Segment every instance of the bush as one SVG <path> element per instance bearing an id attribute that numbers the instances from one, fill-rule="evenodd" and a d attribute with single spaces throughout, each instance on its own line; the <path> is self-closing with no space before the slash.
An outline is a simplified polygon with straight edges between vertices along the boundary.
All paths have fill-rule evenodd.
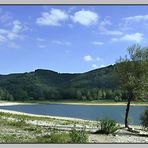
<path id="1" fill-rule="evenodd" d="M 101 119 L 99 125 L 100 123 L 100 128 L 102 128 L 95 133 L 108 134 L 115 134 L 119 128 L 120 127 L 115 120 L 105 119 L 102 120 Z"/>
<path id="2" fill-rule="evenodd" d="M 57 132 L 58 133 L 52 132 L 51 131 L 50 138 L 50 143 L 54 143 L 59 144 L 57 143 L 63 144 L 64 143 L 68 143 L 69 137 L 70 136 L 66 133 L 65 132 L 61 133 Z"/>
<path id="3" fill-rule="evenodd" d="M 85 129 L 80 130 L 82 131 L 77 131 L 74 127 L 69 134 L 70 135 L 71 143 L 79 143 L 79 144 L 83 143 L 87 143 L 88 141 L 88 135 L 86 131 L 85 130 Z"/>
<path id="4" fill-rule="evenodd" d="M 140 116 L 141 123 L 143 127 L 148 129 L 148 107 L 141 116 L 141 118 Z"/>
<path id="5" fill-rule="evenodd" d="M 122 101 L 121 97 L 117 96 L 115 96 L 114 101 L 117 102 L 121 102 Z"/>
<path id="6" fill-rule="evenodd" d="M 50 143 L 50 135 L 46 135 L 42 136 L 36 137 L 36 139 L 35 143 L 45 143 L 43 144 L 48 143 Z"/>

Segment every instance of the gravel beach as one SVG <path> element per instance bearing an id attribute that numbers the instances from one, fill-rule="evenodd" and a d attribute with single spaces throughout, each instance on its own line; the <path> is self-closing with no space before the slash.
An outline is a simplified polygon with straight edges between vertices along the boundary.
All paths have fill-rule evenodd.
<path id="1" fill-rule="evenodd" d="M 96 131 L 98 127 L 97 126 L 96 121 L 92 121 L 80 119 L 63 117 L 50 116 L 46 116 L 30 114 L 13 111 L 3 110 L 1 108 L 0 112 L 9 113 L 17 115 L 26 115 L 32 117 L 46 117 L 50 119 L 53 119 L 53 121 L 47 122 L 40 120 L 42 121 L 35 121 L 37 120 L 31 121 L 26 121 L 30 124 L 41 126 L 52 127 L 62 131 L 70 131 L 73 126 L 73 124 L 65 125 L 61 124 L 64 120 L 68 121 L 72 121 L 77 122 L 76 127 L 78 129 L 80 129 L 84 127 L 85 124 L 86 129 L 89 133 L 89 143 L 148 143 L 148 131 L 146 131 L 140 126 L 131 125 L 130 127 L 139 132 L 138 134 L 131 132 L 130 132 L 124 127 L 125 126 L 120 124 L 121 128 L 122 126 L 123 128 L 118 130 L 118 132 L 114 135 L 108 134 L 110 135 L 100 134 L 93 134 L 95 133 L 92 133 Z M 58 119 L 60 122 L 55 124 L 54 121 L 54 119 Z"/>

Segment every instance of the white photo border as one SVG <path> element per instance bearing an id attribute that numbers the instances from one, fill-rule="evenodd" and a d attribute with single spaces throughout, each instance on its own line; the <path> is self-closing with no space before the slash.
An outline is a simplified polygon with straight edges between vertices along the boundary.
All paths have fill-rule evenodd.
<path id="1" fill-rule="evenodd" d="M 86 4 L 91 5 L 95 4 L 98 5 L 146 5 L 148 4 L 148 0 L 0 0 L 0 5 L 21 5 L 25 4 L 30 5 L 40 5 L 44 4 L 46 5 L 56 4 L 63 5 L 68 4 L 79 5 L 81 4 L 88 5 Z M 25 147 L 32 148 L 36 147 L 37 148 L 43 147 L 46 148 L 51 146 L 52 147 L 60 147 L 65 148 L 70 146 L 71 147 L 86 147 L 94 147 L 98 148 L 98 145 L 105 148 L 110 147 L 110 146 L 114 148 L 125 147 L 125 146 L 130 147 L 137 147 L 141 146 L 143 147 L 147 147 L 147 144 L 84 144 L 86 145 L 80 144 L 76 145 L 72 144 L 52 144 L 0 144 L 3 148 L 7 147 L 16 148 Z"/>
<path id="2" fill-rule="evenodd" d="M 148 0 L 0 0 L 0 4 L 135 4 L 133 5 L 138 4 L 148 4 Z"/>

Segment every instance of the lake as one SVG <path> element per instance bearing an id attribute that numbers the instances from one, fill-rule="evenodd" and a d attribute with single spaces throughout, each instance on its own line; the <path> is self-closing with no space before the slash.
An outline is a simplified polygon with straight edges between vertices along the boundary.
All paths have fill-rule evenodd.
<path id="1" fill-rule="evenodd" d="M 27 113 L 42 115 L 56 116 L 67 117 L 78 118 L 92 120 L 100 119 L 105 118 L 109 118 L 114 119 L 118 122 L 120 123 L 124 123 L 124 117 L 126 106 L 118 106 L 96 105 L 90 106 L 92 105 L 74 105 L 56 104 L 39 104 L 35 105 L 23 105 L 5 106 L 0 106 L 0 109 L 3 109 L 17 111 Z M 143 112 L 146 107 L 147 106 L 131 106 L 129 115 L 131 122 L 131 124 L 139 125 L 140 123 L 140 116 Z"/>

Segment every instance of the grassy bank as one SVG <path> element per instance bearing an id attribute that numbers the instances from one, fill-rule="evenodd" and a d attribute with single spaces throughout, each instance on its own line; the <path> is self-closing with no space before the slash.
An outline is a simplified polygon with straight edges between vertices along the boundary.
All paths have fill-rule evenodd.
<path id="1" fill-rule="evenodd" d="M 96 127 L 96 123 L 91 121 L 75 120 L 71 120 L 52 118 L 48 117 L 36 116 L 22 114 L 18 114 L 11 112 L 6 112 L 0 111 L 0 143 L 70 143 L 69 130 L 71 130 L 74 126 L 75 125 L 82 128 L 87 125 L 91 127 L 94 126 Z"/>
<path id="2" fill-rule="evenodd" d="M 0 143 L 148 143 L 148 141 L 147 137 L 143 137 L 140 135 L 128 132 L 124 127 L 123 129 L 123 125 L 120 125 L 121 127 L 118 131 L 116 135 L 108 134 L 110 135 L 100 134 L 102 133 L 95 134 L 94 130 L 95 131 L 99 129 L 98 122 L 94 121 L 73 119 L 65 119 L 53 117 L 53 118 L 50 117 L 38 116 L 27 114 L 23 114 L 15 113 L 11 111 L 4 111 L 0 110 Z M 143 131 L 148 137 L 148 132 L 143 130 L 141 126 L 132 126 L 134 125 L 130 126 L 134 128 L 143 134 Z M 78 130 L 73 130 L 74 128 Z M 85 127 L 85 131 L 83 130 Z"/>

